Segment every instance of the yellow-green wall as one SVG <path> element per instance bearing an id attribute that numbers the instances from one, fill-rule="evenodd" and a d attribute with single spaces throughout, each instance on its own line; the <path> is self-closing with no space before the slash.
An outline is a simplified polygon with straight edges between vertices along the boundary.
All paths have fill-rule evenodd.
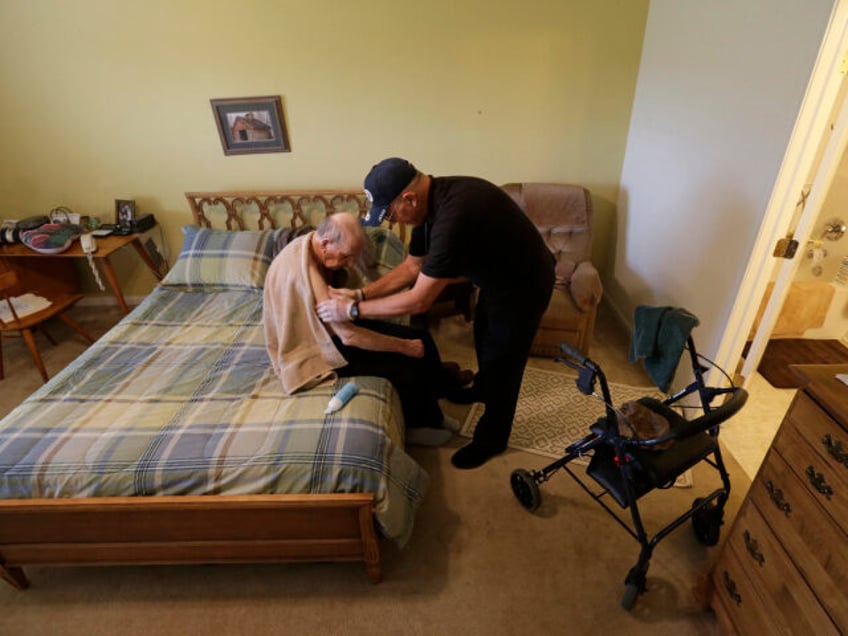
<path id="1" fill-rule="evenodd" d="M 371 164 L 386 156 L 401 154 L 432 175 L 472 174 L 500 183 L 517 180 L 579 183 L 593 190 L 597 213 L 596 259 L 604 269 L 639 62 L 649 0 L 434 0 L 414 3 L 401 0 L 143 0 L 3 0 L 0 4 L 0 218 L 19 218 L 65 205 L 81 213 L 112 219 L 115 198 L 135 198 L 141 212 L 152 212 L 162 224 L 172 259 L 180 244 L 180 226 L 191 221 L 184 191 L 300 187 L 358 187 Z M 213 120 L 209 98 L 258 96 L 282 95 L 292 152 L 225 157 Z M 115 260 L 127 295 L 146 294 L 154 281 L 128 250 Z"/>

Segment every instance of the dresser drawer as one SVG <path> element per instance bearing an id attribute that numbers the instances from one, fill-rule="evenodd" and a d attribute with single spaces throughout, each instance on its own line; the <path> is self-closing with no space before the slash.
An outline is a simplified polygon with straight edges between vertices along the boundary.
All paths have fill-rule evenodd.
<path id="1" fill-rule="evenodd" d="M 757 509 L 749 499 L 744 505 L 727 540 L 720 560 L 713 573 L 713 583 L 728 613 L 740 632 L 744 634 L 782 634 L 815 635 L 838 634 L 838 630 Z"/>
<path id="2" fill-rule="evenodd" d="M 753 506 L 750 502 L 745 502 L 735 521 L 732 534 L 728 536 L 719 560 L 712 572 L 713 593 L 722 609 L 722 613 L 731 620 L 736 631 L 743 635 L 775 634 L 786 633 L 781 631 L 781 622 L 767 591 L 757 585 L 748 572 L 751 568 L 751 561 L 749 557 L 742 558 L 732 546 L 742 540 L 742 520 Z M 717 604 L 714 598 L 713 605 Z"/>
<path id="3" fill-rule="evenodd" d="M 733 550 L 724 549 L 721 559 L 712 572 L 713 596 L 712 604 L 723 628 L 729 633 L 737 633 L 744 636 L 751 635 L 759 636 L 763 634 L 781 634 L 779 623 L 774 622 L 776 615 L 768 609 L 766 604 L 755 591 L 755 587 L 745 572 L 746 568 L 740 561 Z M 732 629 L 728 630 L 724 620 L 732 621 Z"/>
<path id="4" fill-rule="evenodd" d="M 711 576 L 713 587 L 712 603 L 722 628 L 744 634 L 835 634 L 848 628 L 848 446 L 848 389 L 835 380 L 834 374 L 848 372 L 848 365 L 801 365 L 795 369 L 805 382 L 803 390 L 796 395 L 735 520 Z"/>
<path id="5" fill-rule="evenodd" d="M 778 453 L 770 451 L 749 491 L 749 497 L 769 527 L 773 529 L 784 551 L 791 556 L 795 565 L 836 624 L 848 626 L 848 549 L 848 537 L 830 516 L 823 513 L 822 507 Z"/>
<path id="6" fill-rule="evenodd" d="M 848 432 L 843 428 L 806 393 L 800 393 L 794 402 L 781 429 L 794 429 L 806 440 L 813 452 L 809 460 L 832 471 L 835 477 L 841 478 L 843 484 L 848 485 Z M 842 520 L 848 527 L 848 516 Z M 779 435 L 775 445 L 780 445 Z"/>
<path id="7" fill-rule="evenodd" d="M 773 447 L 783 458 L 811 495 L 834 520 L 848 533 L 848 465 L 842 463 L 828 451 L 828 447 L 823 441 L 827 435 L 833 444 L 843 440 L 848 443 L 848 434 L 805 394 L 800 393 L 774 441 Z"/>

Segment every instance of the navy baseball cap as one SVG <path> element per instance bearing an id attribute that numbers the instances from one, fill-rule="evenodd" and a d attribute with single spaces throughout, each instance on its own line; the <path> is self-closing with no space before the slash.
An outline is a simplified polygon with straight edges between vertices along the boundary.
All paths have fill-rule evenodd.
<path id="1" fill-rule="evenodd" d="M 369 212 L 361 223 L 366 226 L 377 226 L 383 221 L 387 208 L 396 197 L 402 193 L 404 189 L 413 179 L 417 173 L 416 168 L 408 161 L 401 158 L 394 157 L 383 160 L 374 166 L 365 178 L 364 185 L 365 193 L 371 205 Z"/>

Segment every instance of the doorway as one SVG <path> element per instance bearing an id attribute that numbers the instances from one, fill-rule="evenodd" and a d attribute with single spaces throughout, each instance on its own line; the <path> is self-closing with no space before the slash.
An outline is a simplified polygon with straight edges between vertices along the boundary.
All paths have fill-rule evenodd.
<path id="1" fill-rule="evenodd" d="M 848 63 L 848 0 L 837 0 L 814 67 L 802 105 L 755 244 L 716 356 L 719 366 L 736 370 L 736 380 L 747 386 L 757 369 L 789 292 L 808 250 L 808 240 L 815 241 L 829 209 L 823 205 L 848 147 L 848 100 L 846 94 Z M 774 257 L 778 242 L 797 241 L 794 258 Z M 848 244 L 848 237 L 836 242 L 841 253 Z M 709 378 L 720 383 L 720 378 Z"/>
<path id="2" fill-rule="evenodd" d="M 757 370 L 792 285 L 802 267 L 809 269 L 813 259 L 807 260 L 807 251 L 815 246 L 834 204 L 826 200 L 844 159 L 848 142 L 848 100 L 846 96 L 848 65 L 848 0 L 836 0 L 780 170 L 774 188 L 716 355 L 719 366 L 737 371 L 734 380 L 748 389 L 752 396 L 746 407 L 722 433 L 725 444 L 751 478 L 755 474 L 797 389 L 775 389 L 760 376 Z M 774 257 L 778 241 L 788 238 L 798 241 L 795 257 L 791 259 Z M 847 235 L 836 242 L 840 253 L 848 251 Z M 846 314 L 843 333 L 848 332 L 848 318 Z M 709 382 L 721 382 L 722 378 L 711 376 Z M 762 302 L 771 286 L 771 292 L 762 308 Z M 823 271 L 820 280 L 830 275 Z"/>
<path id="3" fill-rule="evenodd" d="M 789 368 L 789 364 L 831 364 L 848 363 L 848 237 L 846 233 L 846 219 L 848 215 L 848 152 L 843 152 L 828 190 L 816 217 L 811 223 L 812 231 L 807 239 L 796 248 L 794 274 L 790 280 L 780 309 L 768 335 L 762 357 L 756 369 L 775 388 L 798 388 L 799 380 Z M 750 334 L 755 334 L 775 284 L 770 281 Z M 749 375 L 755 370 L 749 366 L 745 375 Z M 780 268 L 775 265 L 775 274 Z"/>

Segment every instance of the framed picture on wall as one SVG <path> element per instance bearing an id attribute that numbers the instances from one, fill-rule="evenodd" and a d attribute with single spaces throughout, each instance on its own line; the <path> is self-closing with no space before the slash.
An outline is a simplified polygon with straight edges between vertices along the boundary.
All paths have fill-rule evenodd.
<path id="1" fill-rule="evenodd" d="M 115 224 L 124 228 L 129 228 L 136 217 L 136 208 L 134 200 L 115 200 Z"/>
<path id="2" fill-rule="evenodd" d="M 210 100 L 224 155 L 278 152 L 290 152 L 287 132 L 282 110 L 281 98 L 277 96 L 216 99 Z"/>

